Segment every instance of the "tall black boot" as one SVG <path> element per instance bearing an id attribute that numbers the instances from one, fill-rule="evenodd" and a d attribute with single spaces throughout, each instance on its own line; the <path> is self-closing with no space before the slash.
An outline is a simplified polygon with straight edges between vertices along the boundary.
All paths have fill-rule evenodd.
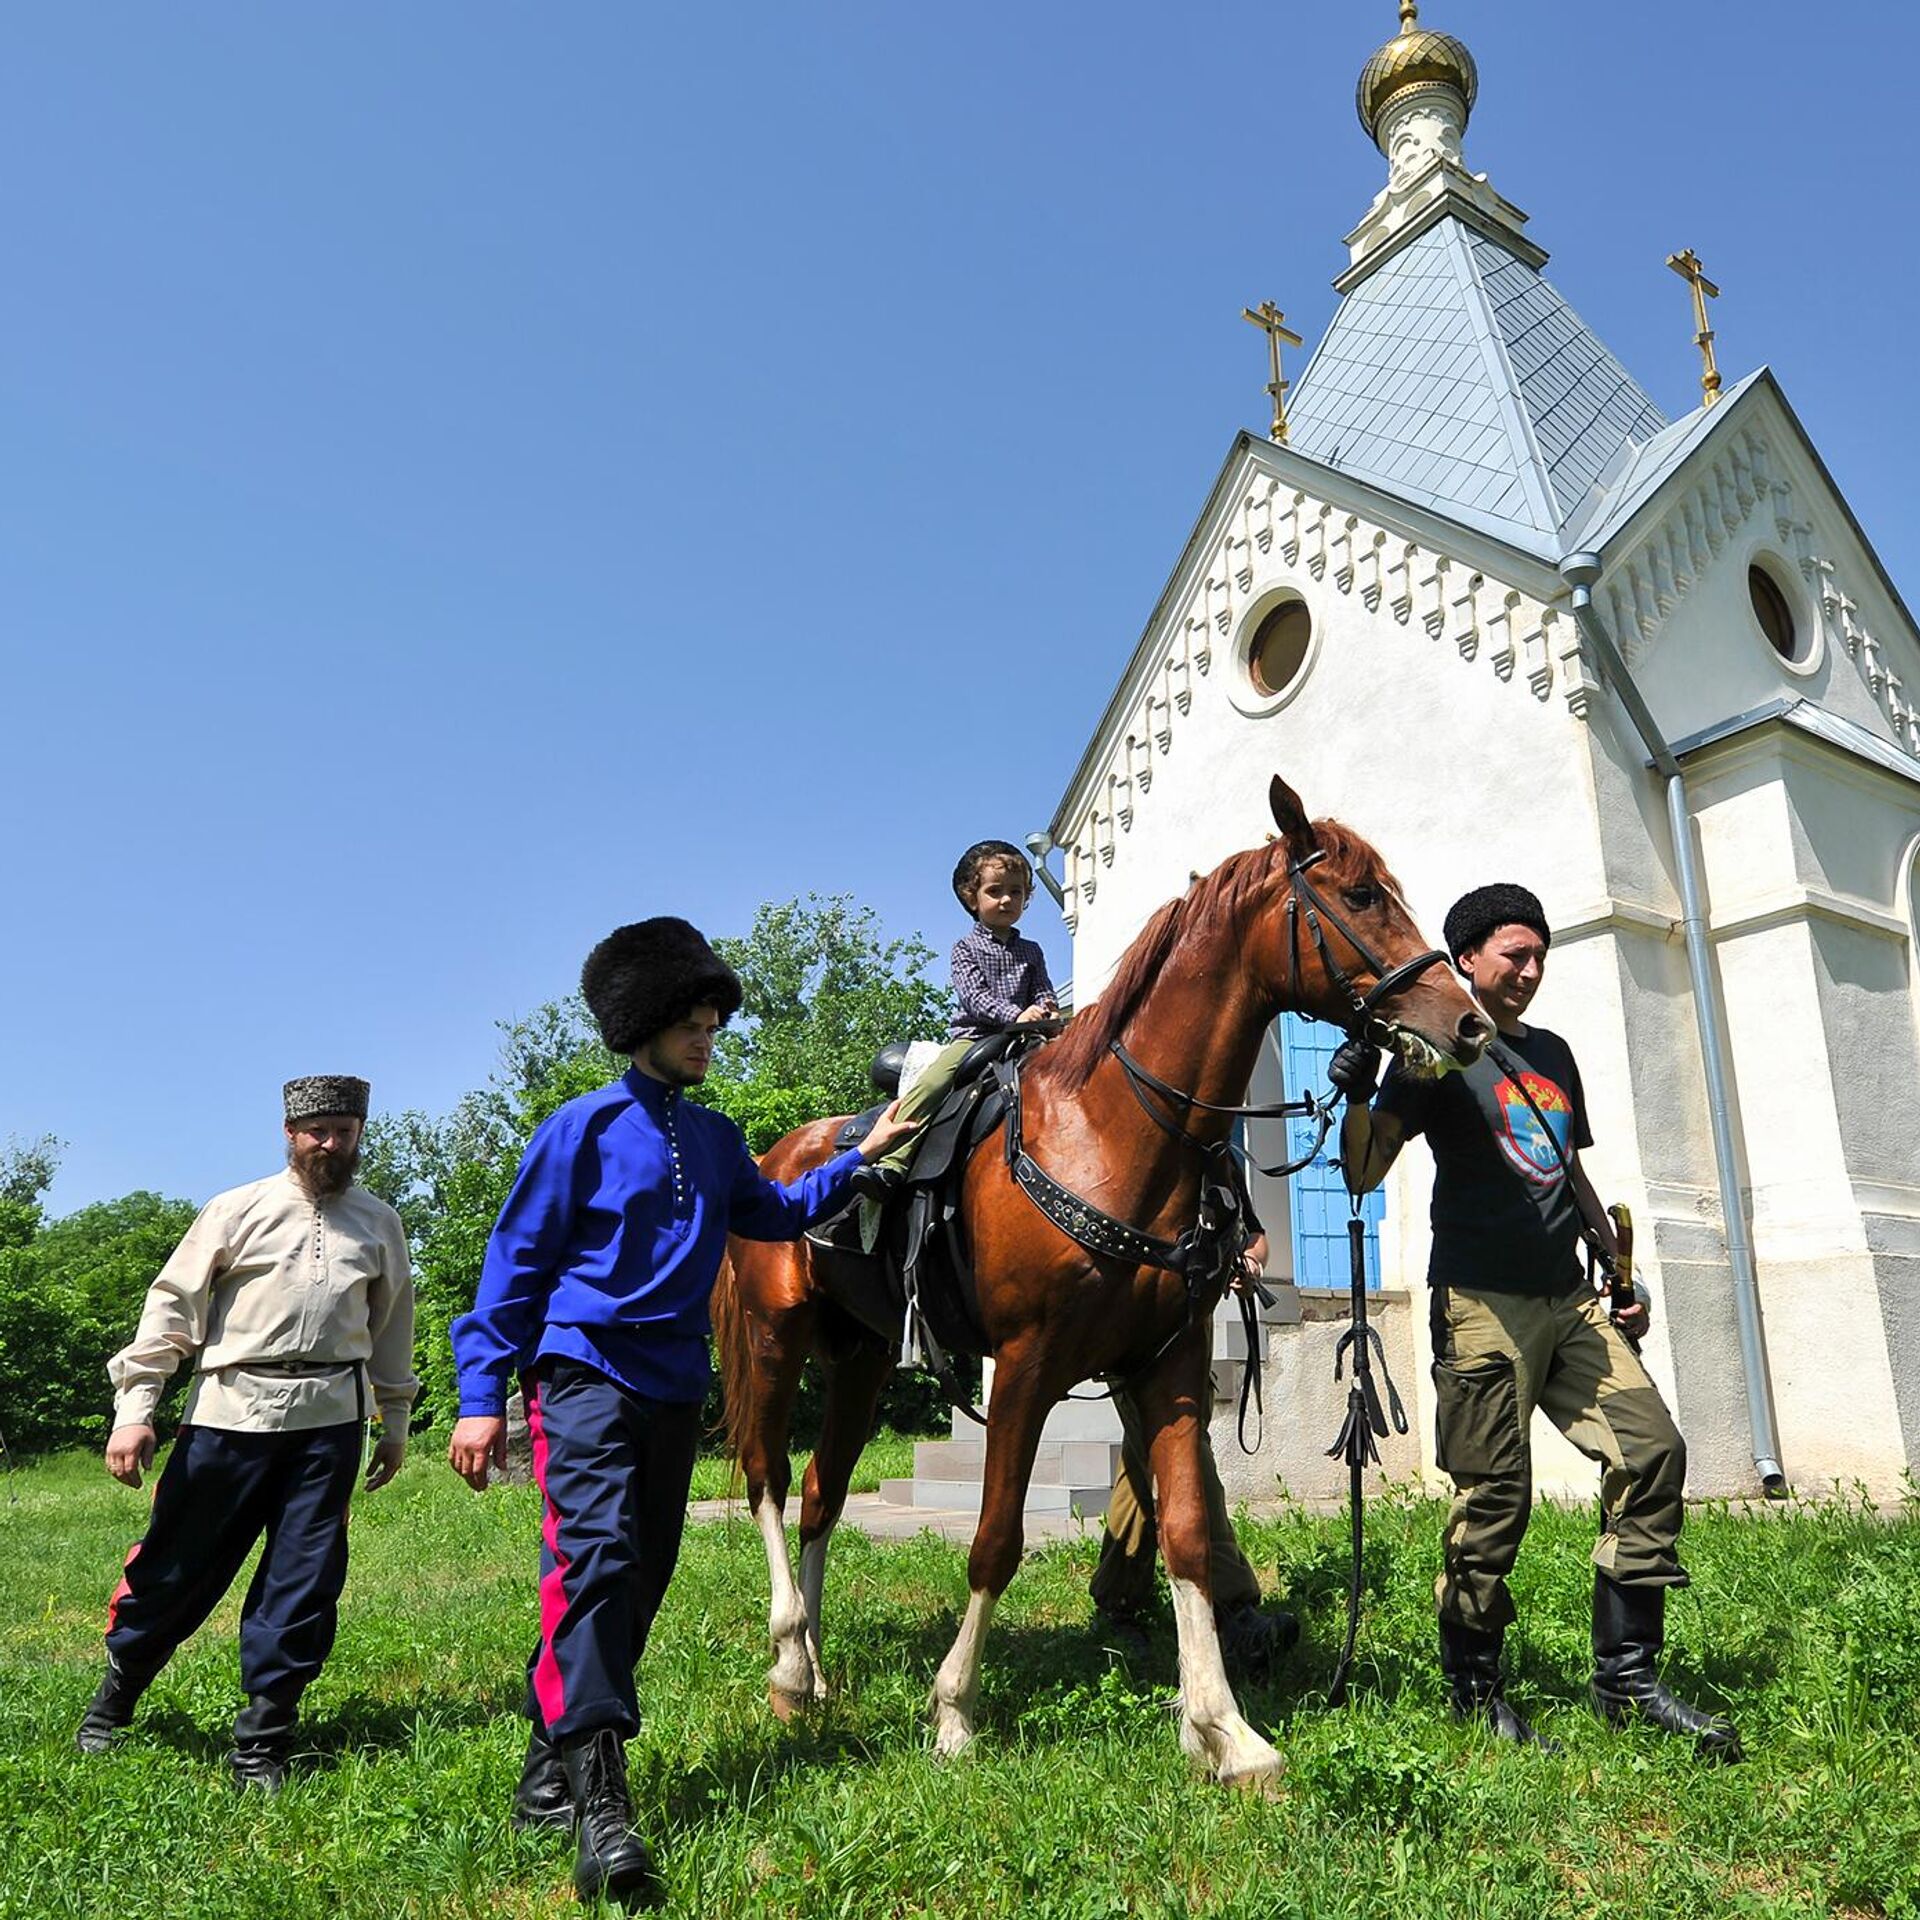
<path id="1" fill-rule="evenodd" d="M 1664 1586 L 1623 1586 L 1596 1569 L 1592 1633 L 1594 1660 L 1592 1693 L 1596 1709 L 1608 1723 L 1616 1726 L 1636 1717 L 1669 1734 L 1694 1738 L 1700 1758 L 1733 1763 L 1745 1757 L 1736 1729 L 1723 1717 L 1701 1711 L 1672 1694 L 1657 1678 L 1657 1660 L 1664 1643 Z"/>
<path id="2" fill-rule="evenodd" d="M 1501 1740 L 1519 1745 L 1537 1747 L 1550 1754 L 1561 1753 L 1559 1744 L 1537 1733 L 1506 1699 L 1501 1668 L 1502 1631 L 1469 1627 L 1443 1618 L 1438 1622 L 1441 1667 L 1450 1684 L 1450 1703 L 1454 1717 L 1460 1721 L 1480 1720 Z"/>
<path id="3" fill-rule="evenodd" d="M 296 1727 L 299 1691 L 252 1695 L 234 1722 L 234 1747 L 228 1762 L 236 1787 L 276 1794 L 285 1786 Z"/>
<path id="4" fill-rule="evenodd" d="M 573 1798 L 559 1750 L 550 1740 L 541 1721 L 533 1721 L 522 1774 L 513 1798 L 511 1824 L 520 1831 L 549 1828 L 571 1830 L 575 1816 Z"/>
<path id="5" fill-rule="evenodd" d="M 99 1754 L 108 1752 L 131 1723 L 137 1703 L 154 1676 L 150 1673 L 133 1673 L 119 1663 L 109 1651 L 106 1672 L 77 1729 L 74 1742 L 82 1754 Z"/>
<path id="6" fill-rule="evenodd" d="M 624 1905 L 657 1904 L 663 1893 L 648 1849 L 635 1831 L 622 1736 L 616 1728 L 603 1728 L 560 1746 L 561 1758 L 580 1826 L 574 1883 L 583 1901 L 604 1893 Z"/>

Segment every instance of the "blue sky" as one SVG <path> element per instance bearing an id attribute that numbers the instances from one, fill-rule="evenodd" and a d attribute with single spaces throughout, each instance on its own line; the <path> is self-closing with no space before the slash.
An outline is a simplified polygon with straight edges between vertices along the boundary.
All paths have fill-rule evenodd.
<path id="1" fill-rule="evenodd" d="M 495 1022 L 569 989 L 588 945 L 618 921 L 667 910 L 737 933 L 764 899 L 849 891 L 942 949 L 958 929 L 944 876 L 967 841 L 1046 822 L 1237 429 L 1265 425 L 1263 344 L 1238 309 L 1272 296 L 1313 343 L 1331 315 L 1344 234 L 1385 177 L 1351 107 L 1358 68 L 1396 23 L 1392 0 L 1321 6 L 656 7 L 627 4 L 194 5 L 15 8 L 0 47 L 7 421 L 0 485 L 7 931 L 0 943 L 0 1135 L 63 1137 L 57 1211 L 142 1186 L 197 1199 L 276 1163 L 278 1082 L 308 1070 L 367 1073 L 378 1105 L 442 1111 L 489 1071 Z M 1906 332 L 1915 301 L 1906 118 L 1920 20 L 1879 0 L 1805 7 L 1717 0 L 1432 0 L 1424 21 L 1465 37 L 1482 71 L 1467 159 L 1531 215 L 1553 280 L 1670 414 L 1698 394 L 1686 292 L 1663 258 L 1691 243 L 1726 290 L 1714 314 L 1728 379 L 1770 362 L 1899 585 L 1920 591 L 1920 547 L 1901 459 L 1920 431 Z M 1067 937 L 1044 899 L 1029 923 L 1064 972 Z"/>

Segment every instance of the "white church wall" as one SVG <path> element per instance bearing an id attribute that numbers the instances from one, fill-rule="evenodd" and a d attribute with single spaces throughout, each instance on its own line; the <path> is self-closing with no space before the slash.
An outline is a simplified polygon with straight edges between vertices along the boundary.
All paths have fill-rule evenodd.
<path id="1" fill-rule="evenodd" d="M 1496 877 L 1520 878 L 1539 893 L 1556 925 L 1604 911 L 1609 897 L 1583 713 L 1592 688 L 1578 660 L 1550 654 L 1544 632 L 1565 648 L 1572 631 L 1552 609 L 1483 568 L 1437 568 L 1405 538 L 1310 498 L 1298 504 L 1302 536 L 1238 544 L 1231 514 L 1215 524 L 1182 594 L 1175 594 L 1154 637 L 1168 678 L 1188 699 L 1169 698 L 1150 727 L 1144 694 L 1135 719 L 1116 724 L 1092 760 L 1084 807 L 1067 835 L 1076 987 L 1086 1005 L 1152 911 L 1207 866 L 1268 834 L 1267 781 L 1279 771 L 1314 814 L 1333 813 L 1373 840 L 1401 880 L 1421 928 L 1436 941 L 1445 909 L 1464 889 Z M 1391 1176 L 1381 1252 L 1390 1365 L 1410 1408 L 1413 1433 L 1395 1452 L 1396 1468 L 1433 1473 L 1425 1276 L 1431 1157 L 1414 1147 Z M 1585 1064 L 1619 1054 L 1620 989 L 1610 944 L 1576 944 L 1552 967 L 1540 1017 L 1568 1034 Z M 1334 1491 L 1313 1421 L 1272 1422 L 1259 1460 L 1242 1461 L 1220 1421 L 1215 1446 L 1236 1497 L 1271 1493 L 1276 1472 L 1294 1492 Z M 1246 641 L 1277 597 L 1298 595 L 1314 619 L 1314 641 L 1303 676 L 1278 699 L 1260 696 L 1246 677 Z M 1317 1405 L 1331 1392 L 1330 1343 L 1310 1318 L 1302 1327 L 1273 1329 L 1265 1378 L 1269 1407 Z M 1593 1468 L 1540 1422 L 1541 1489 L 1580 1498 L 1592 1494 Z M 1600 1066 L 1597 1123 L 1618 1139 L 1632 1139 L 1631 1100 Z M 1260 476 L 1231 494 L 1243 504 Z"/>
<path id="2" fill-rule="evenodd" d="M 1755 1253 L 1784 1465 L 1798 1485 L 1857 1480 L 1888 1494 L 1914 1452 L 1916 1363 L 1912 1303 L 1920 1253 L 1920 1148 L 1911 1121 L 1920 1063 L 1910 990 L 1910 941 L 1899 898 L 1903 858 L 1920 818 L 1920 790 L 1777 725 L 1731 740 L 1691 773 L 1747 1163 Z"/>
<path id="3" fill-rule="evenodd" d="M 1668 739 L 1682 739 L 1779 698 L 1806 698 L 1913 753 L 1920 752 L 1920 640 L 1771 386 L 1761 386 L 1739 401 L 1743 417 L 1710 439 L 1604 556 L 1607 569 L 1595 599 Z M 1783 592 L 1801 640 L 1798 658 L 1784 660 L 1767 639 L 1753 610 L 1747 572 L 1760 566 Z"/>

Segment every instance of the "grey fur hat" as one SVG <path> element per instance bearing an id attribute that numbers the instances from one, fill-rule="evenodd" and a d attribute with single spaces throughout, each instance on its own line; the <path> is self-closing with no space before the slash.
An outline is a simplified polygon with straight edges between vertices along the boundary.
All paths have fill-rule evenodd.
<path id="1" fill-rule="evenodd" d="M 742 1000 L 742 984 L 701 933 L 683 918 L 660 916 L 618 928 L 592 949 L 581 972 L 581 992 L 608 1048 L 616 1054 L 629 1055 L 654 1034 L 686 1016 L 696 1006 L 713 1005 L 724 1021 L 737 1012 Z"/>
<path id="2" fill-rule="evenodd" d="M 1448 955 L 1456 960 L 1462 952 L 1476 948 L 1501 925 L 1523 925 L 1537 932 L 1545 945 L 1551 945 L 1551 933 L 1540 899 L 1528 889 L 1515 883 L 1495 883 L 1472 890 L 1457 901 L 1447 913 L 1442 929 Z"/>
<path id="3" fill-rule="evenodd" d="M 283 1087 L 285 1121 L 290 1124 L 320 1115 L 343 1115 L 364 1120 L 369 1114 L 370 1085 L 366 1080 L 352 1076 L 332 1075 L 311 1075 L 288 1080 Z"/>

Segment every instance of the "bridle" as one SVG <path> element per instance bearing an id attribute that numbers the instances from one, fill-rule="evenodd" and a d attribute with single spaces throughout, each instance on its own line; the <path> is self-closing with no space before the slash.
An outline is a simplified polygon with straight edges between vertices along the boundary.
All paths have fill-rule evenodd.
<path id="1" fill-rule="evenodd" d="M 1348 1001 L 1351 1011 L 1342 1028 L 1349 1038 L 1387 1045 L 1392 1034 L 1375 1009 L 1436 965 L 1449 965 L 1448 956 L 1438 948 L 1426 951 L 1390 969 L 1309 880 L 1308 869 L 1326 859 L 1325 849 L 1316 849 L 1291 861 L 1286 912 L 1290 998 L 1299 1001 L 1301 982 L 1301 924 L 1303 920 L 1326 975 Z M 1266 1177 L 1283 1178 L 1301 1170 L 1319 1156 L 1340 1097 L 1332 1092 L 1318 1100 L 1312 1095 L 1263 1106 L 1215 1104 L 1171 1085 L 1141 1064 L 1116 1037 L 1108 1047 L 1124 1072 L 1130 1091 L 1157 1127 L 1209 1158 L 1220 1148 L 1196 1138 L 1185 1129 L 1186 1116 L 1196 1111 L 1240 1120 L 1311 1118 L 1319 1129 L 1313 1145 L 1302 1158 L 1272 1167 L 1254 1166 Z M 1348 943 L 1363 970 L 1374 975 L 1374 984 L 1364 995 L 1335 957 L 1325 931 L 1328 924 Z"/>
<path id="2" fill-rule="evenodd" d="M 1286 910 L 1288 936 L 1290 996 L 1298 1000 L 1300 985 L 1300 922 L 1304 920 L 1324 970 L 1350 1003 L 1351 1017 L 1342 1025 L 1349 1039 L 1384 1044 L 1392 1038 L 1383 1021 L 1377 1020 L 1374 1009 L 1434 966 L 1449 964 L 1449 956 L 1440 949 L 1428 950 L 1390 969 L 1314 887 L 1307 870 L 1327 857 L 1324 850 L 1317 849 L 1291 862 L 1289 874 L 1291 888 Z M 1332 925 L 1359 957 L 1361 964 L 1376 977 L 1370 990 L 1362 996 L 1351 976 L 1337 962 L 1327 939 L 1323 921 Z"/>

